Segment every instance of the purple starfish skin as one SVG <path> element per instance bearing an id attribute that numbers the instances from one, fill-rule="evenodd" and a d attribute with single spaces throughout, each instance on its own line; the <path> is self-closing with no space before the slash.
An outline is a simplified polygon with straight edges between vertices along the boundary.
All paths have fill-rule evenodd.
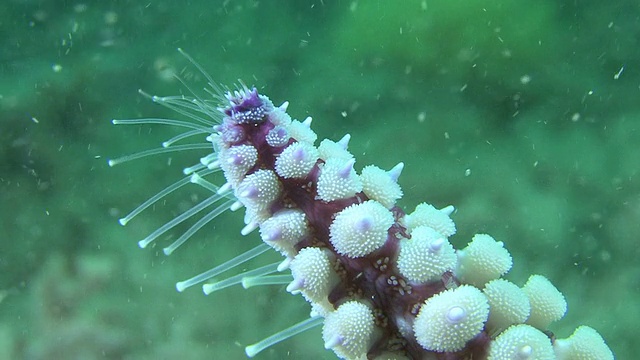
<path id="1" fill-rule="evenodd" d="M 410 331 L 410 336 L 403 335 L 400 328 L 410 328 L 421 304 L 427 299 L 459 283 L 452 273 L 448 272 L 443 275 L 441 280 L 425 284 L 412 285 L 403 278 L 395 264 L 400 250 L 399 241 L 401 237 L 410 238 L 405 228 L 397 220 L 406 214 L 398 206 L 392 209 L 395 222 L 388 231 L 385 246 L 362 258 L 352 258 L 338 254 L 329 240 L 329 228 L 336 214 L 350 205 L 362 203 L 369 199 L 362 191 L 349 198 L 328 202 L 318 200 L 316 186 L 323 161 L 319 159 L 311 172 L 304 179 L 286 179 L 278 176 L 283 189 L 280 198 L 273 202 L 269 210 L 272 214 L 286 208 L 298 208 L 305 213 L 309 226 L 309 234 L 294 246 L 297 251 L 310 246 L 329 249 L 336 256 L 335 269 L 340 276 L 340 283 L 330 291 L 329 301 L 335 308 L 356 295 L 361 298 L 370 300 L 376 311 L 376 324 L 383 329 L 383 334 L 370 350 L 367 357 L 372 358 L 385 351 L 403 351 L 413 359 L 433 358 L 438 359 L 485 359 L 490 339 L 484 331 L 469 342 L 465 348 L 457 352 L 437 353 L 422 349 Z M 264 104 L 259 97 L 255 87 L 241 98 L 230 99 L 232 103 L 240 104 L 224 109 L 224 113 L 229 116 L 220 128 L 222 139 L 233 138 L 229 145 L 253 145 L 258 151 L 258 161 L 248 174 L 261 169 L 274 169 L 276 158 L 293 140 L 281 147 L 273 147 L 266 143 L 266 135 L 275 125 L 263 118 L 248 122 L 245 116 L 237 115 L 264 113 Z"/>

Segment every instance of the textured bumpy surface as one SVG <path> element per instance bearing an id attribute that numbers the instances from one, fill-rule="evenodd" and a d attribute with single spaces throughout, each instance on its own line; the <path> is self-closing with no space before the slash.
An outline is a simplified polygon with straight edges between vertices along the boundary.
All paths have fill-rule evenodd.
<path id="1" fill-rule="evenodd" d="M 563 295 L 543 276 L 534 274 L 522 288 L 502 278 L 512 267 L 512 258 L 502 243 L 485 234 L 476 234 L 466 248 L 456 251 L 447 239 L 457 231 L 451 216 L 455 208 L 451 206 L 440 209 L 426 203 L 420 204 L 409 214 L 394 204 L 403 194 L 397 181 L 403 167 L 402 162 L 388 171 L 369 165 L 357 174 L 354 157 L 347 149 L 349 134 L 339 141 L 323 140 L 316 148 L 317 135 L 310 129 L 311 117 L 303 121 L 292 120 L 286 111 L 288 103 L 276 107 L 265 95 L 244 87 L 220 97 L 225 103 L 216 109 L 196 98 L 190 108 L 212 116 L 217 122 L 207 138 L 215 152 L 202 160 L 202 166 L 193 167 L 191 181 L 215 191 L 212 202 L 224 197 L 233 199 L 220 206 L 234 210 L 246 207 L 244 236 L 257 229 L 264 243 L 282 254 L 286 259 L 276 268 L 281 271 L 291 270 L 287 291 L 302 295 L 312 306 L 311 321 L 301 323 L 303 328 L 322 323 L 325 346 L 343 359 L 613 359 L 613 355 L 597 332 L 589 327 L 581 327 L 568 339 L 558 340 L 545 328 L 562 317 L 568 308 Z M 268 266 L 239 275 L 243 283 L 282 283 L 274 273 L 275 267 Z M 177 285 L 179 290 L 212 277 L 233 265 L 225 264 Z M 221 168 L 228 183 L 219 188 L 201 177 Z M 259 255 L 269 248 L 262 245 L 241 256 L 246 259 Z M 229 284 L 205 284 L 205 293 Z M 263 348 L 257 345 L 246 350 L 251 357 Z M 218 207 L 209 220 L 221 211 Z"/>

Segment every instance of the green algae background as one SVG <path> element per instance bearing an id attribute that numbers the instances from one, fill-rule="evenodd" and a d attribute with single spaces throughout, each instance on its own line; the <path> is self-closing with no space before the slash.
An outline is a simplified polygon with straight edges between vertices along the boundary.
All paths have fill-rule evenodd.
<path id="1" fill-rule="evenodd" d="M 258 234 L 241 237 L 242 215 L 227 212 L 168 258 L 160 251 L 189 226 L 180 226 L 146 249 L 138 249 L 136 242 L 208 195 L 195 185 L 169 197 L 121 228 L 116 220 L 182 175 L 182 168 L 195 164 L 204 153 L 193 152 L 151 157 L 109 168 L 107 159 L 155 147 L 180 131 L 160 126 L 112 126 L 111 118 L 180 117 L 138 94 L 138 88 L 157 95 L 188 94 L 189 90 L 171 75 L 176 73 L 198 92 L 204 85 L 204 78 L 175 48 L 183 48 L 222 84 L 234 84 L 238 78 L 257 87 L 277 104 L 290 100 L 289 113 L 300 119 L 313 115 L 313 127 L 321 138 L 338 139 L 349 132 L 358 170 L 370 163 L 389 169 L 399 161 L 406 163 L 400 182 L 406 194 L 400 204 L 408 211 L 423 200 L 440 207 L 453 203 L 458 233 L 450 240 L 461 249 L 474 233 L 487 232 L 506 244 L 515 261 L 508 279 L 522 285 L 530 273 L 544 274 L 564 293 L 570 306 L 566 317 L 550 329 L 563 338 L 583 323 L 601 332 L 618 359 L 632 359 L 640 350 L 637 340 L 640 290 L 639 242 L 640 226 L 640 71 L 640 8 L 637 2 L 563 1 L 354 1 L 350 2 L 156 1 L 39 2 L 10 0 L 0 3 L 1 48 L 0 53 L 0 358 L 12 359 L 243 359 L 245 346 L 305 318 L 310 310 L 302 298 L 287 294 L 282 287 L 231 289 L 205 296 L 196 288 L 177 294 L 174 284 L 259 244 Z M 260 353 L 260 359 L 334 359 L 334 354 L 324 349 L 318 328 Z M 263 265 L 279 257 L 272 253 L 254 262 Z"/>

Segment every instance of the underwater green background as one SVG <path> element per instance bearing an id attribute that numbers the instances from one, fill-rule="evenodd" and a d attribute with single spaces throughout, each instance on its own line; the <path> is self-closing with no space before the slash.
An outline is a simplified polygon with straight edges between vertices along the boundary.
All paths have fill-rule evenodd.
<path id="1" fill-rule="evenodd" d="M 155 147 L 181 130 L 160 126 L 113 126 L 110 119 L 149 117 L 181 117 L 137 94 L 139 88 L 156 95 L 175 95 L 189 92 L 172 74 L 177 73 L 188 86 L 199 91 L 205 86 L 203 76 L 176 49 L 183 48 L 219 82 L 230 85 L 241 79 L 279 103 L 290 100 L 289 112 L 299 120 L 311 115 L 318 137 L 337 140 L 349 132 L 357 170 L 370 163 L 388 169 L 401 160 L 406 164 L 400 182 L 405 194 L 400 204 L 408 211 L 424 200 L 438 207 L 454 204 L 458 233 L 450 241 L 462 249 L 474 233 L 485 232 L 504 242 L 515 260 L 508 278 L 521 286 L 531 273 L 544 274 L 564 293 L 570 306 L 566 317 L 550 329 L 565 338 L 581 323 L 598 329 L 619 359 L 633 359 L 639 352 L 640 244 L 640 6 L 637 1 L 466 0 L 426 1 L 24 1 L 10 0 L 0 3 L 0 144 L 0 359 L 243 359 L 244 347 L 307 317 L 310 309 L 301 297 L 288 295 L 283 287 L 231 288 L 205 297 L 197 287 L 178 294 L 173 285 L 259 244 L 258 234 L 241 237 L 242 214 L 227 212 L 168 258 L 160 251 L 188 227 L 187 223 L 157 240 L 156 246 L 141 250 L 136 242 L 208 195 L 193 184 L 121 227 L 116 220 L 182 175 L 182 168 L 197 163 L 203 151 L 155 156 L 108 168 L 107 159 Z M 319 327 L 258 354 L 257 359 L 334 359 L 323 347 Z M 280 257 L 273 252 L 253 264 L 265 264 Z"/>

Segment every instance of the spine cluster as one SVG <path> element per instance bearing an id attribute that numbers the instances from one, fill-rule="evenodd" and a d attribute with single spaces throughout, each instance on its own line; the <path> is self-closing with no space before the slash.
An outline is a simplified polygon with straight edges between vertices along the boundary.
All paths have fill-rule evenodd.
<path id="1" fill-rule="evenodd" d="M 454 210 L 451 205 L 440 209 L 422 202 L 409 214 L 395 204 L 403 195 L 397 181 L 403 168 L 402 162 L 388 171 L 369 164 L 357 173 L 354 156 L 348 151 L 349 134 L 337 141 L 323 140 L 316 146 L 317 136 L 310 128 L 311 118 L 301 121 L 294 120 L 286 112 L 288 103 L 277 106 L 255 89 L 242 88 L 225 94 L 226 103 L 217 109 L 222 119 L 206 139 L 213 144 L 214 153 L 202 159 L 205 167 L 222 169 L 227 182 L 219 188 L 205 182 L 195 173 L 190 181 L 202 183 L 220 195 L 232 191 L 236 202 L 222 204 L 233 209 L 246 208 L 243 236 L 257 229 L 263 242 L 286 257 L 277 270 L 290 269 L 293 279 L 285 289 L 292 294 L 300 294 L 310 303 L 312 320 L 322 319 L 324 345 L 342 359 L 559 359 L 604 360 L 613 359 L 613 355 L 599 334 L 591 327 L 581 326 L 567 339 L 556 339 L 547 329 L 549 324 L 563 317 L 568 307 L 563 296 L 543 275 L 532 275 L 522 287 L 502 278 L 512 267 L 512 259 L 504 244 L 485 234 L 476 234 L 464 249 L 456 250 L 448 240 L 457 231 L 451 216 Z M 196 282 L 202 275 L 177 285 L 180 290 Z M 207 293 L 223 286 L 221 282 L 204 288 Z M 264 251 L 259 247 L 247 254 L 251 257 Z M 223 270 L 216 268 L 208 272 L 209 277 Z"/>

